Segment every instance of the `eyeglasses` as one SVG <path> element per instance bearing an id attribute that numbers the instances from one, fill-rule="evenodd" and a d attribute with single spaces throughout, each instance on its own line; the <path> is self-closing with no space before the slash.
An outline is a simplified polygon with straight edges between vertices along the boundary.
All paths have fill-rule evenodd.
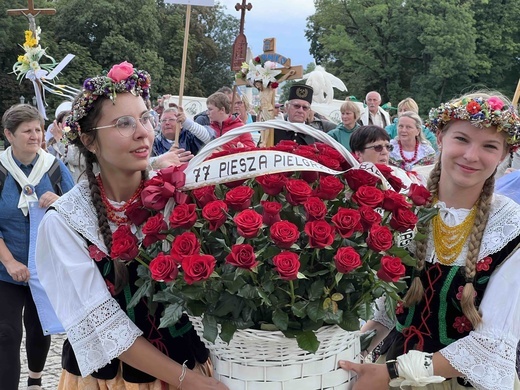
<path id="1" fill-rule="evenodd" d="M 91 129 L 96 130 L 115 127 L 122 137 L 129 137 L 133 135 L 137 127 L 137 123 L 136 119 L 132 116 L 128 115 L 129 116 L 123 116 L 117 119 L 115 124 L 113 125 L 102 126 Z M 150 131 L 154 130 L 157 125 L 157 120 L 155 116 L 150 112 L 146 112 L 138 119 L 144 128 Z"/>
<path id="2" fill-rule="evenodd" d="M 172 118 L 167 118 L 169 119 L 161 119 L 160 122 L 161 124 L 173 122 L 176 122 L 176 119 Z"/>
<path id="3" fill-rule="evenodd" d="M 310 106 L 306 105 L 303 105 L 295 103 L 291 103 L 291 104 L 296 110 L 300 109 L 304 109 L 302 110 L 306 111 L 310 110 Z"/>
<path id="4" fill-rule="evenodd" d="M 374 151 L 379 153 L 383 151 L 383 148 L 386 148 L 389 152 L 393 150 L 393 145 L 389 144 L 384 144 L 386 145 L 378 145 L 368 146 L 363 149 L 374 149 Z"/>

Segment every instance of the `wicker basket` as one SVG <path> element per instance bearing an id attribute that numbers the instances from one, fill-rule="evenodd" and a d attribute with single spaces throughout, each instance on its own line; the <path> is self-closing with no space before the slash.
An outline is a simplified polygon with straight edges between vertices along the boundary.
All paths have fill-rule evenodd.
<path id="1" fill-rule="evenodd" d="M 352 388 L 355 379 L 350 372 L 338 368 L 338 360 L 349 360 L 359 362 L 360 345 L 359 340 L 359 332 L 347 332 L 336 326 L 329 326 L 319 329 L 316 333 L 321 345 L 315 355 L 304 351 L 298 347 L 296 340 L 287 338 L 280 331 L 264 331 L 251 329 L 237 330 L 229 345 L 218 338 L 213 345 L 202 337 L 203 330 L 201 318 L 192 318 L 192 323 L 209 350 L 215 370 L 215 377 L 232 390 L 313 390 L 324 389 L 347 390 Z"/>

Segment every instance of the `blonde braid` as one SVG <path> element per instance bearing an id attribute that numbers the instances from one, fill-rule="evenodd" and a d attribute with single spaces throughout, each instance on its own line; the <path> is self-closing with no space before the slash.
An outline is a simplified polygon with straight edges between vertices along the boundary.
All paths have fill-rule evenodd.
<path id="1" fill-rule="evenodd" d="M 475 306 L 475 294 L 474 281 L 476 273 L 476 265 L 480 251 L 482 241 L 482 237 L 488 222 L 494 188 L 494 184 L 495 180 L 493 175 L 486 180 L 479 198 L 477 208 L 477 213 L 468 241 L 468 250 L 465 267 L 465 273 L 466 283 L 463 289 L 461 301 L 462 310 L 464 314 L 470 321 L 475 329 L 482 319 Z"/>
<path id="2" fill-rule="evenodd" d="M 420 273 L 424 268 L 428 239 L 428 234 L 426 234 L 424 239 L 417 242 L 415 255 L 417 260 L 417 264 L 415 270 L 415 275 L 407 292 L 403 299 L 404 305 L 406 307 L 412 306 L 418 303 L 422 300 L 424 293 L 424 287 L 420 278 Z M 439 158 L 430 175 L 427 186 L 432 196 L 431 196 L 430 200 L 424 207 L 432 207 L 432 200 L 438 196 L 438 184 L 440 180 L 441 168 L 440 158 Z M 430 223 L 427 223 L 421 227 L 428 229 Z"/>

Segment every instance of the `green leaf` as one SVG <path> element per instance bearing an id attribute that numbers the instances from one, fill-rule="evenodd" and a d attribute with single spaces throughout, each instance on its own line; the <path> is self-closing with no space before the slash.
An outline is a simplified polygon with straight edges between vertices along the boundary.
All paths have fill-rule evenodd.
<path id="1" fill-rule="evenodd" d="M 127 306 L 128 308 L 132 308 L 136 306 L 143 297 L 145 297 L 152 298 L 153 290 L 152 284 L 151 280 L 146 280 L 138 289 L 132 297 L 130 301 Z"/>
<path id="2" fill-rule="evenodd" d="M 309 290 L 309 300 L 313 301 L 314 300 L 321 298 L 324 292 L 325 282 L 326 281 L 322 279 L 318 279 L 320 280 L 317 280 L 313 283 L 312 284 Z"/>
<path id="3" fill-rule="evenodd" d="M 298 317 L 301 318 L 305 317 L 306 313 L 306 309 L 308 304 L 306 301 L 299 301 L 295 303 L 291 308 L 293 314 Z"/>
<path id="4" fill-rule="evenodd" d="M 215 317 L 207 314 L 205 314 L 202 320 L 203 327 L 204 329 L 203 333 L 203 337 L 207 340 L 213 342 L 215 341 L 218 334 L 218 330 L 217 323 Z"/>
<path id="5" fill-rule="evenodd" d="M 278 329 L 283 330 L 281 331 L 287 330 L 289 319 L 287 313 L 286 313 L 279 309 L 278 309 L 274 311 L 272 319 L 274 324 L 275 325 L 276 325 Z"/>
<path id="6" fill-rule="evenodd" d="M 320 300 L 316 300 L 310 302 L 307 309 L 307 313 L 309 317 L 312 321 L 316 322 L 323 317 L 324 312 L 322 306 L 322 304 Z"/>
<path id="7" fill-rule="evenodd" d="M 349 311 L 347 311 L 343 313 L 343 317 L 341 322 L 339 324 L 340 327 L 345 330 L 350 331 L 355 331 L 359 330 L 360 326 L 359 318 L 358 318 L 357 314 L 354 313 Z"/>
<path id="8" fill-rule="evenodd" d="M 174 303 L 167 306 L 162 317 L 160 321 L 160 328 L 167 328 L 174 325 L 178 322 L 181 317 L 183 313 L 183 306 L 177 303 Z"/>
<path id="9" fill-rule="evenodd" d="M 225 342 L 229 344 L 237 328 L 232 322 L 228 321 L 224 321 L 222 324 L 221 329 L 220 338 Z"/>
<path id="10" fill-rule="evenodd" d="M 254 299 L 259 297 L 258 291 L 256 287 L 252 286 L 253 285 L 246 284 L 238 291 L 237 295 L 246 299 Z"/>
<path id="11" fill-rule="evenodd" d="M 482 277 L 477 280 L 477 284 L 484 284 L 491 278 L 488 276 L 484 276 Z"/>
<path id="12" fill-rule="evenodd" d="M 300 348 L 309 352 L 314 353 L 316 352 L 318 348 L 320 343 L 317 338 L 314 332 L 312 331 L 304 331 L 298 334 L 297 334 L 296 338 L 298 345 Z"/>

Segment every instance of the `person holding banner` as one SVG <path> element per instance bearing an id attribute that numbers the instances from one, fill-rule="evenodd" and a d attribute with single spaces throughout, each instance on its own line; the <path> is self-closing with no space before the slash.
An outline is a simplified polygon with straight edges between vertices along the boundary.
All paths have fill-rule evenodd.
<path id="1" fill-rule="evenodd" d="M 147 298 L 138 299 L 135 305 L 128 304 L 136 292 L 137 261 L 125 261 L 120 259 L 133 260 L 134 256 L 113 244 L 113 233 L 117 228 L 135 230 L 141 223 L 136 220 L 139 213 L 139 199 L 148 174 L 149 158 L 154 136 L 155 118 L 146 107 L 145 100 L 149 95 L 151 81 L 148 72 L 134 69 L 132 64 L 125 62 L 111 68 L 107 75 L 87 79 L 80 94 L 75 98 L 65 134 L 85 157 L 87 180 L 81 182 L 57 202 L 41 221 L 36 249 L 37 269 L 42 284 L 54 309 L 68 336 L 64 343 L 62 361 L 63 370 L 58 389 L 68 390 L 93 389 L 169 389 L 226 390 L 226 386 L 211 377 L 212 368 L 208 352 L 185 314 L 175 325 L 165 328 L 159 327 L 163 304 L 157 303 L 151 305 Z M 96 162 L 101 172 L 97 176 L 92 172 Z"/>
<path id="2" fill-rule="evenodd" d="M 20 378 L 20 348 L 25 327 L 26 347 L 29 372 L 28 389 L 33 390 L 41 389 L 42 374 L 51 342 L 50 337 L 44 335 L 35 305 L 36 297 L 28 284 L 29 280 L 33 281 L 37 278 L 29 269 L 31 238 L 31 228 L 36 228 L 29 217 L 29 208 L 33 201 L 43 208 L 49 207 L 62 193 L 71 189 L 74 184 L 71 176 L 64 164 L 53 156 L 40 148 L 43 135 L 43 118 L 35 107 L 25 104 L 20 104 L 12 107 L 4 113 L 2 120 L 4 134 L 11 144 L 0 156 L 0 322 L 0 389 L 5 390 L 18 390 Z M 60 245 L 59 238 L 53 244 Z"/>
<path id="3" fill-rule="evenodd" d="M 377 329 L 378 335 L 372 340 L 371 349 L 386 335 L 386 364 L 357 364 L 341 360 L 340 367 L 357 372 L 358 376 L 354 389 L 420 388 L 429 389 L 467 389 L 469 384 L 477 389 L 496 390 L 520 388 L 515 366 L 517 345 L 520 338 L 520 252 L 517 248 L 520 243 L 520 209 L 511 199 L 493 193 L 496 169 L 512 147 L 520 144 L 520 118 L 516 110 L 507 99 L 498 93 L 477 92 L 448 102 L 430 111 L 430 120 L 439 144 L 440 156 L 430 175 L 428 185 L 432 198 L 426 200 L 426 206 L 436 206 L 440 211 L 425 227 L 427 234 L 408 248 L 417 258 L 417 264 L 408 270 L 410 280 L 407 292 L 397 306 L 395 317 L 387 313 L 384 302 L 379 302 L 374 319 L 366 324 L 363 330 Z"/>

